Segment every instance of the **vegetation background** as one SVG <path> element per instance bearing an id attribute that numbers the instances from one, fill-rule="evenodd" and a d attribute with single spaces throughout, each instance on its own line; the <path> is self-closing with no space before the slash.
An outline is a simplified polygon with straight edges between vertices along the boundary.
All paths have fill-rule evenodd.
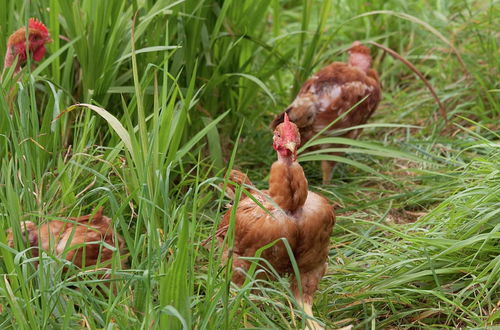
<path id="1" fill-rule="evenodd" d="M 399 61 L 373 46 L 374 62 L 383 82 L 383 101 L 358 142 L 353 140 L 343 162 L 336 167 L 332 185 L 321 186 L 318 162 L 325 154 L 302 154 L 300 158 L 313 189 L 322 193 L 336 205 L 337 221 L 332 237 L 328 271 L 315 298 L 315 314 L 329 329 L 353 324 L 356 328 L 487 328 L 500 324 L 500 150 L 499 55 L 500 7 L 498 1 L 386 0 L 359 1 L 279 0 L 106 0 L 0 0 L 0 54 L 4 54 L 7 36 L 35 16 L 46 23 L 54 40 L 44 61 L 23 70 L 20 80 L 5 76 L 0 91 L 0 227 L 20 230 L 19 221 L 30 220 L 39 223 L 63 216 L 88 214 L 102 205 L 127 243 L 129 268 L 121 270 L 117 259 L 112 269 L 117 291 L 104 293 L 97 269 L 63 271 L 64 262 L 53 255 L 40 255 L 38 269 L 21 241 L 12 249 L 6 245 L 4 229 L 0 231 L 0 325 L 1 329 L 70 328 L 164 328 L 304 328 L 304 321 L 284 278 L 269 286 L 253 279 L 240 289 L 231 287 L 229 269 L 220 265 L 220 250 L 202 248 L 199 243 L 214 232 L 226 202 L 219 186 L 231 166 L 247 171 L 258 187 L 263 187 L 274 156 L 268 122 L 291 101 L 303 81 L 322 65 L 345 59 L 345 50 L 354 40 L 378 42 L 398 52 L 424 73 L 447 109 L 448 126 L 438 114 L 438 107 L 421 80 Z M 77 103 L 89 103 L 94 107 L 69 107 Z"/>

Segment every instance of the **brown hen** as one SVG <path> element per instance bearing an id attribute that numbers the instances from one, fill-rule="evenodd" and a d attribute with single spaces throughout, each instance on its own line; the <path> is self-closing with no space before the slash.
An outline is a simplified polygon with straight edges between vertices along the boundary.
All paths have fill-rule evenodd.
<path id="1" fill-rule="evenodd" d="M 111 260 L 114 252 L 105 245 L 118 246 L 122 256 L 124 251 L 124 240 L 114 231 L 111 219 L 103 215 L 102 207 L 94 216 L 87 215 L 76 218 L 70 218 L 66 221 L 52 220 L 37 227 L 32 221 L 25 221 L 21 223 L 22 236 L 28 238 L 30 247 L 40 247 L 45 251 L 63 258 L 71 262 L 80 268 L 97 265 L 107 268 L 111 268 Z M 13 247 L 14 243 L 14 235 L 12 229 L 8 229 L 7 234 L 9 246 Z M 38 250 L 34 248 L 33 252 L 34 256 L 38 256 Z M 125 260 L 122 260 L 122 267 L 125 268 Z"/>
<path id="2" fill-rule="evenodd" d="M 52 41 L 47 27 L 41 22 L 34 18 L 30 18 L 28 22 L 28 40 L 26 40 L 26 27 L 21 27 L 10 35 L 8 39 L 4 61 L 4 66 L 0 76 L 0 82 L 3 82 L 5 73 L 15 64 L 13 71 L 13 75 L 15 76 L 21 71 L 21 67 L 27 62 L 27 52 L 33 61 L 41 61 L 45 55 L 46 51 L 46 44 Z M 9 106 L 10 113 L 13 112 L 14 101 L 16 96 L 16 86 L 12 86 L 6 96 L 6 101 Z"/>
<path id="3" fill-rule="evenodd" d="M 252 190 L 252 194 L 265 208 L 264 210 L 250 198 L 243 198 L 239 201 L 235 214 L 235 232 L 233 252 L 233 282 L 239 285 L 243 284 L 250 262 L 240 257 L 254 257 L 257 250 L 271 242 L 278 242 L 263 252 L 261 257 L 267 260 L 279 274 L 290 274 L 292 291 L 297 300 L 307 314 L 312 317 L 313 296 L 318 287 L 318 283 L 326 271 L 330 237 L 335 220 L 333 207 L 326 198 L 308 190 L 308 183 L 301 166 L 296 161 L 296 152 L 301 139 L 296 125 L 290 122 L 285 114 L 283 123 L 277 126 L 273 139 L 273 147 L 277 152 L 278 160 L 272 165 L 269 182 L 269 189 L 259 192 Z M 217 236 L 221 246 L 227 233 L 232 211 L 232 207 L 225 214 L 220 224 Z M 301 284 L 297 283 L 285 244 L 279 239 L 286 239 L 291 247 L 299 269 Z M 237 181 L 252 183 L 244 176 L 234 175 Z M 308 320 L 309 325 L 316 329 L 322 328 L 316 321 Z M 227 248 L 223 256 L 228 257 Z"/>
<path id="4" fill-rule="evenodd" d="M 344 133 L 335 134 L 335 130 L 348 128 L 365 124 L 375 111 L 381 98 L 381 91 L 379 79 L 377 72 L 371 68 L 372 59 L 368 48 L 357 41 L 349 48 L 349 58 L 348 63 L 334 62 L 319 71 L 304 83 L 295 99 L 288 108 L 274 119 L 270 127 L 274 128 L 283 121 L 284 113 L 288 114 L 290 120 L 296 124 L 299 128 L 303 143 L 308 141 L 328 125 L 347 112 L 357 103 L 364 99 L 364 101 L 335 123 L 324 133 L 325 137 L 335 135 L 355 139 L 362 132 L 361 127 Z M 331 176 L 331 172 L 335 162 L 322 160 L 323 183 L 329 183 Z M 345 147 L 342 145 L 322 145 L 313 147 L 313 149 L 323 149 L 335 147 Z M 342 153 L 334 153 L 338 156 Z"/>
<path id="5" fill-rule="evenodd" d="M 28 22 L 28 44 L 26 38 L 26 28 L 22 27 L 17 30 L 8 38 L 7 45 L 7 49 L 4 60 L 4 70 L 5 70 L 13 65 L 17 59 L 16 67 L 14 69 L 14 73 L 18 73 L 21 70 L 21 66 L 27 61 L 27 55 L 26 48 L 29 47 L 28 52 L 34 61 L 41 61 L 45 55 L 46 51 L 46 44 L 52 41 L 47 28 L 42 22 L 34 18 L 30 18 Z"/>

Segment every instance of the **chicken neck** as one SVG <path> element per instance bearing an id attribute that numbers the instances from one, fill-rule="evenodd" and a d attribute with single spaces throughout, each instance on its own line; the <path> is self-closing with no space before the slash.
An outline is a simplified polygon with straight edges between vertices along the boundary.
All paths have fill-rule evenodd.
<path id="1" fill-rule="evenodd" d="M 272 165 L 269 180 L 269 193 L 272 199 L 285 211 L 290 212 L 294 212 L 303 206 L 307 198 L 308 192 L 308 183 L 301 166 L 296 162 L 288 158 L 283 158 L 279 156 L 279 159 Z"/>

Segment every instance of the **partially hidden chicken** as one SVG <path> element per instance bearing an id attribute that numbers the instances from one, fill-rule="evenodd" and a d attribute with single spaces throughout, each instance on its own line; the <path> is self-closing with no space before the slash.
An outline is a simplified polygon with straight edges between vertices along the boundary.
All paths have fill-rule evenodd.
<path id="1" fill-rule="evenodd" d="M 96 265 L 102 268 L 111 268 L 111 260 L 116 250 L 109 249 L 107 246 L 118 247 L 121 256 L 125 255 L 124 242 L 121 236 L 115 232 L 110 218 L 103 215 L 103 209 L 101 208 L 92 216 L 91 214 L 79 217 L 71 217 L 64 221 L 60 220 L 52 220 L 39 226 L 30 221 L 21 222 L 21 233 L 23 238 L 28 238 L 26 244 L 32 247 L 38 248 L 39 247 L 49 253 L 63 258 L 71 262 L 79 268 L 83 268 Z M 9 246 L 14 247 L 14 234 L 12 229 L 7 229 L 7 237 Z M 35 257 L 39 255 L 38 249 L 34 249 L 33 254 Z M 122 268 L 125 268 L 125 258 L 121 260 Z"/>
<path id="2" fill-rule="evenodd" d="M 26 38 L 26 29 L 24 26 L 15 31 L 8 39 L 7 44 L 7 49 L 4 60 L 4 71 L 16 63 L 14 73 L 18 73 L 21 69 L 21 66 L 27 62 L 27 46 L 28 48 L 28 52 L 34 61 L 41 61 L 46 53 L 46 44 L 52 41 L 47 27 L 40 21 L 34 18 L 30 18 L 28 22 L 28 44 Z"/>
<path id="3" fill-rule="evenodd" d="M 283 121 L 284 113 L 288 114 L 290 120 L 298 126 L 302 139 L 303 144 L 308 141 L 330 124 L 346 113 L 349 112 L 325 131 L 321 137 L 334 135 L 354 139 L 361 133 L 362 127 L 336 134 L 335 131 L 365 124 L 375 111 L 381 99 L 381 88 L 378 73 L 371 68 L 372 59 L 369 48 L 356 41 L 350 46 L 348 63 L 335 62 L 323 68 L 304 83 L 295 99 L 285 111 L 275 117 L 271 124 L 272 130 Z M 323 160 L 322 165 L 323 183 L 329 183 L 334 162 Z M 329 144 L 312 147 L 312 149 L 319 149 L 346 147 L 342 145 L 334 145 Z M 362 101 L 357 107 L 348 112 L 353 106 Z M 338 151 L 335 155 L 342 155 Z"/>
<path id="4" fill-rule="evenodd" d="M 313 296 L 318 287 L 318 283 L 326 271 L 330 237 L 335 220 L 334 209 L 326 198 L 308 190 L 308 183 L 301 166 L 296 162 L 297 148 L 300 144 L 300 136 L 297 126 L 289 121 L 285 113 L 283 123 L 279 124 L 274 131 L 273 146 L 277 153 L 278 159 L 271 167 L 268 190 L 257 191 L 250 188 L 251 195 L 266 209 L 261 208 L 252 198 L 241 198 L 238 203 L 226 212 L 220 224 L 216 235 L 221 247 L 227 235 L 233 208 L 236 207 L 234 224 L 235 228 L 232 265 L 233 269 L 232 281 L 238 285 L 243 285 L 250 262 L 240 257 L 254 257 L 257 250 L 268 244 L 277 241 L 274 245 L 263 252 L 261 257 L 267 260 L 279 274 L 291 274 L 291 290 L 304 311 L 312 318 Z M 291 262 L 284 243 L 279 239 L 286 239 L 290 245 L 300 273 L 300 284 L 295 277 Z M 244 183 L 251 183 L 246 176 L 231 173 L 235 180 Z M 315 329 L 322 329 L 318 322 L 309 319 L 308 324 Z M 229 250 L 227 246 L 223 257 L 228 258 Z"/>

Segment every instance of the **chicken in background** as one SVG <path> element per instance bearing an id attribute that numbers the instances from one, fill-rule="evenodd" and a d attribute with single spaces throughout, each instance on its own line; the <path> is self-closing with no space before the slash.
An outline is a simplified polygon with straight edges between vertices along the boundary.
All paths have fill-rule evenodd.
<path id="1" fill-rule="evenodd" d="M 277 153 L 278 159 L 271 167 L 268 190 L 258 191 L 251 190 L 253 197 L 266 208 L 262 208 L 250 198 L 241 198 L 236 206 L 234 246 L 225 248 L 224 259 L 228 258 L 230 248 L 232 249 L 233 263 L 232 261 L 233 272 L 232 281 L 239 286 L 244 283 L 250 262 L 240 257 L 254 257 L 257 250 L 270 243 L 277 241 L 273 246 L 265 250 L 261 256 L 269 262 L 279 274 L 290 274 L 292 291 L 299 304 L 309 316 L 313 316 L 312 310 L 313 296 L 321 279 L 326 271 L 330 237 L 335 220 L 334 209 L 325 197 L 308 190 L 308 183 L 302 168 L 296 161 L 297 148 L 300 144 L 300 135 L 297 126 L 289 121 L 285 113 L 283 123 L 278 125 L 274 131 L 273 146 Z M 221 247 L 228 231 L 232 208 L 225 213 L 216 235 Z M 285 244 L 280 239 L 287 239 L 298 265 L 301 283 L 297 283 Z M 243 173 L 235 171 L 231 173 L 237 181 L 244 183 L 251 182 Z M 316 321 L 308 320 L 309 326 L 315 329 L 323 329 Z"/>
<path id="2" fill-rule="evenodd" d="M 34 18 L 30 18 L 28 24 L 28 46 L 26 40 L 26 28 L 23 26 L 13 33 L 9 38 L 7 42 L 7 49 L 4 60 L 4 72 L 15 63 L 15 61 L 17 56 L 17 62 L 14 70 L 14 74 L 18 73 L 21 70 L 21 66 L 27 62 L 27 55 L 26 48 L 29 47 L 29 53 L 34 61 L 41 61 L 45 55 L 46 51 L 45 45 L 52 41 L 47 28 L 42 22 Z"/>
<path id="3" fill-rule="evenodd" d="M 16 95 L 16 87 L 13 85 L 19 77 L 15 78 L 17 74 L 21 71 L 21 67 L 27 62 L 27 46 L 28 48 L 28 52 L 34 61 L 41 61 L 45 55 L 46 51 L 45 45 L 52 41 L 50 35 L 46 26 L 35 18 L 30 18 L 28 22 L 28 43 L 26 39 L 26 28 L 23 26 L 10 35 L 7 42 L 7 48 L 4 60 L 4 66 L 0 76 L 0 82 L 4 81 L 6 72 L 15 64 L 12 74 L 14 78 L 11 82 L 10 88 L 8 87 L 9 92 L 6 95 L 6 101 L 9 106 L 9 111 L 11 115 L 13 112 L 14 102 Z"/>
<path id="4" fill-rule="evenodd" d="M 334 124 L 323 133 L 323 137 L 336 134 L 332 131 L 365 124 L 375 111 L 381 99 L 381 88 L 377 72 L 371 68 L 372 60 L 369 48 L 356 41 L 350 46 L 348 63 L 335 62 L 323 68 L 304 83 L 292 104 L 282 113 L 276 116 L 270 126 L 274 130 L 284 119 L 284 113 L 288 114 L 290 120 L 298 126 L 302 139 L 303 144 L 308 141 L 328 125 L 347 112 L 357 103 L 366 98 L 363 102 Z M 329 183 L 334 162 L 323 160 L 322 165 L 323 183 Z M 360 127 L 337 135 L 343 137 L 354 139 L 358 137 L 362 130 Z M 322 145 L 313 147 L 323 149 L 335 147 L 346 147 L 342 145 Z"/>
<path id="5" fill-rule="evenodd" d="M 26 41 L 26 30 L 24 26 L 15 31 L 9 38 L 7 44 L 7 49 L 4 60 L 4 70 L 8 68 L 14 64 L 16 57 L 18 57 L 14 73 L 18 73 L 21 69 L 21 66 L 27 62 L 26 50 L 27 46 L 29 47 L 29 52 L 32 56 L 33 60 L 37 61 L 41 61 L 45 55 L 46 51 L 45 44 L 51 42 L 52 40 L 46 26 L 41 22 L 35 18 L 30 18 L 28 23 L 28 46 Z"/>
<path id="6" fill-rule="evenodd" d="M 123 238 L 115 232 L 110 218 L 103 215 L 103 209 L 101 208 L 92 216 L 91 214 L 75 218 L 68 218 L 68 221 L 52 220 L 37 227 L 33 222 L 29 221 L 21 222 L 21 233 L 23 237 L 28 239 L 27 245 L 37 248 L 40 247 L 47 252 L 64 258 L 80 268 L 98 265 L 105 268 L 111 268 L 111 262 L 114 251 L 105 246 L 118 246 L 122 257 L 125 251 Z M 7 229 L 7 239 L 10 247 L 14 247 L 14 234 L 12 229 Z M 33 249 L 33 256 L 37 257 L 39 253 L 38 249 Z M 125 260 L 122 258 L 122 268 L 125 268 Z"/>

